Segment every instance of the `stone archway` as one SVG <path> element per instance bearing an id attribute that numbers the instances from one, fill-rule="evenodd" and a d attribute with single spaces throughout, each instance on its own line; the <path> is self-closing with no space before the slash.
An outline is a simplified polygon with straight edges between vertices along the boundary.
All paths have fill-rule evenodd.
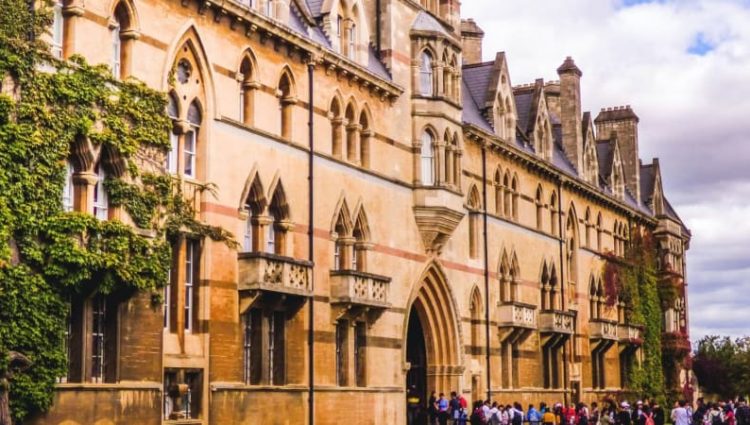
<path id="1" fill-rule="evenodd" d="M 434 264 L 429 266 L 421 278 L 412 297 L 405 328 L 405 353 L 407 362 L 415 361 L 415 371 L 407 374 L 407 380 L 424 379 L 424 390 L 425 398 L 432 391 L 447 393 L 460 390 L 459 381 L 464 369 L 461 359 L 459 330 L 455 303 L 444 275 L 438 266 Z M 424 356 L 423 360 L 417 356 Z"/>

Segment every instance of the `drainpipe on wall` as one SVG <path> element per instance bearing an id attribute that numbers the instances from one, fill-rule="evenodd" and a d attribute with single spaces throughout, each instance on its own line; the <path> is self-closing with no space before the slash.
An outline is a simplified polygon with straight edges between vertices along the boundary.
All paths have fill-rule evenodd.
<path id="1" fill-rule="evenodd" d="M 487 381 L 487 400 L 491 399 L 491 378 L 490 355 L 490 314 L 489 277 L 488 254 L 488 221 L 487 206 L 488 202 L 487 197 L 487 181 L 486 144 L 482 143 L 482 185 L 483 207 L 483 246 L 484 268 L 485 304 L 485 333 L 486 341 L 485 354 Z"/>
<path id="2" fill-rule="evenodd" d="M 314 97 L 314 79 L 313 81 L 314 63 L 311 57 L 308 66 L 309 99 L 308 108 L 308 133 L 309 145 L 308 168 L 308 260 L 313 264 L 311 272 L 311 281 L 312 295 L 309 301 L 308 312 L 308 356 L 309 360 L 308 393 L 308 425 L 314 425 L 314 291 L 315 287 L 314 282 L 315 278 L 314 255 L 314 182 L 314 129 L 313 125 L 314 111 L 313 103 Z"/>
<path id="3" fill-rule="evenodd" d="M 566 294 L 568 285 L 565 279 L 565 242 L 562 215 L 563 215 L 562 204 L 562 180 L 558 180 L 558 220 L 560 267 L 561 298 L 562 302 L 561 308 L 564 312 L 567 306 L 566 299 Z M 572 360 L 568 358 L 568 344 L 563 344 L 563 377 L 564 403 L 569 405 L 569 362 Z M 575 344 L 575 328 L 574 330 L 571 344 Z"/>
<path id="4" fill-rule="evenodd" d="M 376 0 L 376 54 L 378 59 L 382 60 L 381 49 L 381 0 Z"/>

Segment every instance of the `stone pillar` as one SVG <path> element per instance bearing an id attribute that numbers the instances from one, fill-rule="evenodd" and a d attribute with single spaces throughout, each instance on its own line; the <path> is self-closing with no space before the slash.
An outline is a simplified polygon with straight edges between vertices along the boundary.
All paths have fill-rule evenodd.
<path id="1" fill-rule="evenodd" d="M 98 176 L 92 172 L 77 172 L 72 175 L 72 180 L 74 187 L 74 192 L 73 207 L 74 211 L 89 213 L 93 213 L 93 199 L 94 191 L 93 189 L 98 180 Z"/>

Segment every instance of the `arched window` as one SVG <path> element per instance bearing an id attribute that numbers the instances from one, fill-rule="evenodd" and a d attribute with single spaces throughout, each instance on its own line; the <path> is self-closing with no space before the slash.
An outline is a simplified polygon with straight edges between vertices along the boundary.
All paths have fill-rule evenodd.
<path id="1" fill-rule="evenodd" d="M 503 216 L 503 203 L 504 205 L 503 196 L 503 190 L 501 169 L 498 167 L 495 174 L 494 178 L 495 198 L 495 213 L 499 216 Z"/>
<path id="2" fill-rule="evenodd" d="M 108 199 L 106 190 L 104 186 L 104 183 L 106 179 L 106 174 L 103 168 L 98 163 L 95 167 L 94 172 L 97 176 L 97 181 L 94 186 L 93 203 L 93 213 L 96 218 L 100 220 L 108 220 Z"/>
<path id="3" fill-rule="evenodd" d="M 599 212 L 597 216 L 596 230 L 597 238 L 597 250 L 601 251 L 602 249 L 602 239 L 603 225 L 603 221 L 601 212 Z"/>
<path id="4" fill-rule="evenodd" d="M 506 252 L 503 252 L 500 263 L 500 267 L 498 273 L 500 281 L 500 301 L 503 303 L 507 303 L 511 301 L 510 288 L 511 275 L 510 272 L 510 264 Z"/>
<path id="5" fill-rule="evenodd" d="M 363 107 L 362 111 L 360 113 L 359 127 L 361 132 L 360 137 L 360 165 L 365 168 L 369 168 L 370 164 L 370 153 L 371 143 L 370 143 L 373 133 L 370 127 L 370 122 L 366 108 Z"/>
<path id="6" fill-rule="evenodd" d="M 348 240 L 349 233 L 347 211 L 344 205 L 339 213 L 334 230 L 336 237 L 334 247 L 333 270 L 349 270 L 349 256 L 347 251 L 349 247 Z"/>
<path id="7" fill-rule="evenodd" d="M 243 60 L 240 67 L 240 73 L 242 77 L 242 81 L 240 83 L 240 88 L 239 121 L 247 125 L 252 125 L 254 116 L 254 92 L 257 87 L 257 83 L 254 82 L 254 73 L 253 64 L 250 57 L 246 56 Z"/>
<path id="8" fill-rule="evenodd" d="M 189 129 L 185 134 L 183 153 L 183 158 L 184 162 L 183 175 L 187 177 L 194 178 L 197 176 L 196 171 L 196 159 L 199 130 L 202 122 L 202 114 L 197 100 L 191 103 L 188 109 L 187 115 L 187 119 L 190 125 Z"/>
<path id="9" fill-rule="evenodd" d="M 268 208 L 270 222 L 267 226 L 266 231 L 266 241 L 265 252 L 280 255 L 286 255 L 287 251 L 286 246 L 286 242 L 287 232 L 291 225 L 289 221 L 289 207 L 283 186 L 279 182 L 275 189 Z"/>
<path id="10" fill-rule="evenodd" d="M 114 78 L 127 78 L 130 74 L 130 66 L 132 47 L 134 41 L 137 35 L 134 26 L 133 12 L 124 1 L 117 4 L 114 11 L 110 26 L 112 45 L 112 53 L 111 66 Z"/>
<path id="11" fill-rule="evenodd" d="M 540 184 L 537 189 L 535 198 L 536 216 L 536 229 L 541 230 L 543 227 L 543 212 L 544 208 L 543 197 L 543 190 Z"/>
<path id="12" fill-rule="evenodd" d="M 477 258 L 479 250 L 479 221 L 481 209 L 481 200 L 477 186 L 472 186 L 469 192 L 469 196 L 467 205 L 469 210 L 468 225 L 469 223 L 469 254 L 470 258 Z"/>
<path id="13" fill-rule="evenodd" d="M 543 311 L 556 310 L 561 307 L 557 277 L 555 265 L 551 263 L 549 264 L 545 261 L 542 266 L 541 283 L 541 307 Z"/>
<path id="14" fill-rule="evenodd" d="M 448 52 L 446 47 L 443 54 L 442 64 L 443 70 L 442 91 L 442 95 L 448 98 L 452 98 L 452 69 L 449 60 Z"/>
<path id="15" fill-rule="evenodd" d="M 346 107 L 345 118 L 347 123 L 346 128 L 346 160 L 352 162 L 358 161 L 359 135 L 360 130 L 357 118 L 357 110 L 352 100 Z"/>
<path id="16" fill-rule="evenodd" d="M 554 236 L 558 236 L 558 211 L 557 209 L 558 205 L 557 194 L 553 190 L 550 200 L 550 233 Z"/>
<path id="17" fill-rule="evenodd" d="M 591 320 L 599 319 L 599 301 L 596 283 L 593 276 L 590 278 L 589 291 L 589 316 Z"/>
<path id="18" fill-rule="evenodd" d="M 461 152 L 459 146 L 459 134 L 457 131 L 453 136 L 451 147 L 453 152 L 452 159 L 453 164 L 452 167 L 453 174 L 452 178 L 452 182 L 456 187 L 460 186 L 461 179 L 460 179 L 462 167 L 461 166 Z"/>
<path id="19" fill-rule="evenodd" d="M 419 78 L 420 86 L 420 94 L 424 96 L 431 96 L 434 94 L 433 77 L 433 62 L 431 54 L 426 50 L 422 52 L 420 59 L 419 71 L 420 79 Z"/>
<path id="20" fill-rule="evenodd" d="M 573 209 L 571 208 L 568 213 L 566 228 L 566 242 L 567 276 L 569 287 L 569 299 L 573 300 L 576 299 L 577 291 L 577 270 L 578 240 L 578 225 L 576 215 Z"/>
<path id="21" fill-rule="evenodd" d="M 119 17 L 116 14 L 114 21 L 111 26 L 112 54 L 111 65 L 113 76 L 116 78 L 121 78 L 122 53 L 121 30 L 121 25 Z"/>
<path id="22" fill-rule="evenodd" d="M 52 37 L 51 46 L 51 52 L 54 57 L 61 59 L 63 56 L 64 28 L 64 18 L 62 10 L 64 5 L 59 0 L 54 3 L 53 10 Z"/>
<path id="23" fill-rule="evenodd" d="M 593 225 L 591 221 L 591 212 L 589 207 L 587 207 L 585 214 L 585 245 L 586 247 L 591 248 L 591 227 L 593 227 Z"/>
<path id="24" fill-rule="evenodd" d="M 344 120 L 341 103 L 337 97 L 334 97 L 331 103 L 329 114 L 331 121 L 332 155 L 337 158 L 341 158 L 342 154 L 342 147 L 343 137 L 342 133 Z"/>
<path id="25" fill-rule="evenodd" d="M 264 212 L 266 205 L 266 201 L 262 184 L 257 174 L 252 181 L 247 196 L 245 200 L 246 204 L 246 210 L 248 214 L 244 229 L 243 240 L 243 248 L 244 252 L 255 252 L 263 250 L 262 241 L 263 236 L 260 232 L 261 228 L 261 222 L 260 217 Z"/>
<path id="26" fill-rule="evenodd" d="M 512 213 L 511 215 L 513 220 L 518 221 L 518 207 L 519 207 L 518 203 L 519 199 L 519 187 L 517 175 L 514 174 L 511 184 L 512 200 Z"/>
<path id="27" fill-rule="evenodd" d="M 176 174 L 178 170 L 178 162 L 177 158 L 179 146 L 179 136 L 174 132 L 174 128 L 169 130 L 170 149 L 167 154 L 165 168 L 169 173 Z M 168 115 L 173 122 L 174 123 L 178 118 L 179 114 L 178 105 L 178 101 L 174 92 L 170 92 L 168 96 L 168 102 L 167 111 Z"/>
<path id="28" fill-rule="evenodd" d="M 421 155 L 421 183 L 424 185 L 431 185 L 435 184 L 434 177 L 435 166 L 434 161 L 434 139 L 431 133 L 427 131 L 425 131 L 422 136 L 420 153 Z"/>
<path id="29" fill-rule="evenodd" d="M 285 72 L 281 78 L 278 86 L 280 97 L 280 106 L 281 116 L 280 120 L 281 126 L 281 137 L 285 139 L 290 140 L 292 136 L 292 119 L 293 107 L 296 102 L 293 91 L 293 84 L 290 75 Z"/>
<path id="30" fill-rule="evenodd" d="M 352 22 L 348 31 L 347 37 L 348 39 L 348 45 L 347 56 L 351 59 L 355 59 L 357 50 L 356 24 Z"/>
<path id="31" fill-rule="evenodd" d="M 73 179 L 74 169 L 72 165 L 69 161 L 66 161 L 65 167 L 65 180 L 63 188 L 62 197 L 62 202 L 63 210 L 67 212 L 72 211 L 74 207 L 74 190 Z"/>
<path id="32" fill-rule="evenodd" d="M 503 179 L 504 197 L 503 213 L 506 218 L 510 219 L 514 216 L 512 214 L 513 194 L 511 191 L 510 175 L 507 169 Z"/>
<path id="33" fill-rule="evenodd" d="M 369 242 L 370 238 L 370 232 L 367 217 L 363 207 L 361 206 L 354 224 L 352 235 L 354 238 L 354 252 L 352 258 L 352 269 L 363 272 L 367 272 L 367 252 L 371 246 Z"/>

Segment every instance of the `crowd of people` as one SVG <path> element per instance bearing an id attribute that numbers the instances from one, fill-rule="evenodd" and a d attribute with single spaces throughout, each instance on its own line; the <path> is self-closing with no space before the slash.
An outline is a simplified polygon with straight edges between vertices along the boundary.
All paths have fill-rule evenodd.
<path id="1" fill-rule="evenodd" d="M 599 404 L 594 402 L 589 405 L 582 403 L 571 404 L 566 406 L 561 403 L 549 405 L 542 403 L 538 406 L 531 404 L 524 409 L 519 402 L 504 405 L 492 400 L 476 401 L 470 409 L 467 401 L 462 395 L 452 392 L 449 397 L 433 392 L 427 401 L 426 410 L 409 408 L 409 424 L 448 425 L 624 425 L 663 425 L 668 422 L 677 425 L 750 425 L 750 408 L 744 399 L 712 403 L 707 403 L 702 399 L 698 399 L 694 408 L 684 400 L 675 403 L 668 413 L 659 403 L 639 400 L 631 406 L 628 401 L 616 402 L 608 400 Z"/>

